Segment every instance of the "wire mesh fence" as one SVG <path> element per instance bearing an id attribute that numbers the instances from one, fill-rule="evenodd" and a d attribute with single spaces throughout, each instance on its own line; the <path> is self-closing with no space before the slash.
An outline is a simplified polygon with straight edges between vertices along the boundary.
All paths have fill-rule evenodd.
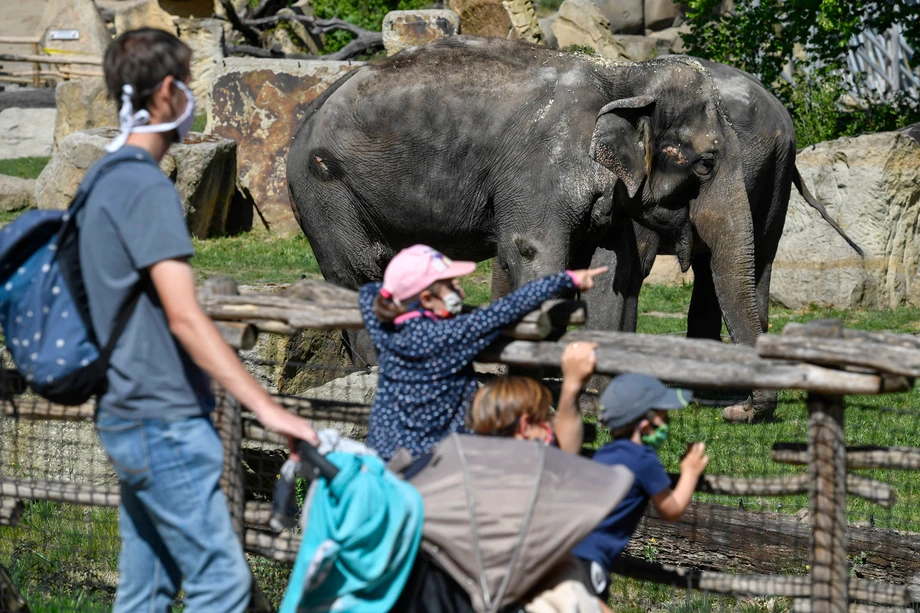
<path id="1" fill-rule="evenodd" d="M 696 405 L 673 414 L 670 440 L 659 453 L 666 470 L 675 474 L 689 442 L 704 441 L 711 460 L 691 506 L 680 522 L 665 522 L 649 511 L 630 542 L 613 582 L 610 604 L 614 611 L 806 611 L 814 556 L 808 476 L 809 413 L 804 392 L 781 391 L 775 418 L 764 424 L 736 425 L 725 423 L 718 407 Z M 110 610 L 117 581 L 118 539 L 117 481 L 92 427 L 93 405 L 63 408 L 23 395 L 2 404 L 0 423 L 0 559 L 33 611 L 101 611 Z M 920 397 L 914 393 L 850 398 L 843 415 L 850 465 L 846 506 L 848 576 L 851 599 L 890 604 L 901 610 L 920 610 L 920 590 L 892 592 L 889 585 L 916 586 L 920 575 L 920 484 L 912 471 L 880 467 L 872 453 L 914 447 L 920 419 Z M 339 350 L 341 337 L 335 332 L 288 337 L 268 335 L 241 357 L 283 405 L 314 421 L 316 429 L 334 428 L 348 438 L 363 440 L 376 384 L 376 369 L 353 366 Z M 287 453 L 284 439 L 262 429 L 253 415 L 240 414 L 241 519 L 245 524 L 244 542 L 257 583 L 271 606 L 279 605 L 298 543 L 297 531 L 276 534 L 268 528 L 274 485 Z M 585 454 L 610 440 L 601 427 L 589 428 Z M 557 396 L 560 385 L 558 371 L 534 371 Z M 898 466 L 920 468 L 915 450 L 905 449 Z M 590 412 L 600 389 L 586 392 L 582 405 Z M 500 373 L 502 368 L 481 367 L 483 381 Z M 223 397 L 215 417 L 219 423 L 231 402 Z"/>

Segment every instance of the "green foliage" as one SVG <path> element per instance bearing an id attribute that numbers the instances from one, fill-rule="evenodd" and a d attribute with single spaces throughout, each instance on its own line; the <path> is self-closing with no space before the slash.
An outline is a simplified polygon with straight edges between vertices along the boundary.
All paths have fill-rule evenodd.
<path id="1" fill-rule="evenodd" d="M 859 109 L 845 109 L 839 104 L 844 91 L 836 71 L 844 68 L 850 39 L 867 28 L 881 33 L 898 22 L 908 44 L 915 48 L 920 44 L 920 16 L 910 0 L 890 0 L 883 2 L 868 0 L 736 0 L 734 14 L 721 14 L 721 0 L 682 0 L 691 31 L 683 36 L 690 54 L 735 66 L 755 75 L 791 109 L 800 147 L 837 137 L 897 128 L 920 120 L 920 108 L 915 101 L 900 97 Z M 810 79 L 796 74 L 796 87 L 792 86 L 780 75 L 789 58 L 805 52 L 805 61 L 811 68 Z M 920 61 L 920 54 L 914 54 L 912 61 L 915 65 Z"/>
<path id="2" fill-rule="evenodd" d="M 202 132 L 205 130 L 207 123 L 207 116 L 204 114 L 200 115 L 195 116 L 191 130 L 193 132 Z"/>
<path id="3" fill-rule="evenodd" d="M 583 55 L 596 56 L 597 54 L 596 50 L 592 47 L 588 45 L 572 44 L 561 49 L 561 51 L 578 55 Z"/>
<path id="4" fill-rule="evenodd" d="M 313 5 L 314 15 L 319 18 L 338 18 L 357 26 L 369 30 L 378 31 L 382 30 L 382 22 L 385 15 L 392 10 L 412 10 L 425 8 L 431 5 L 431 0 L 314 0 Z M 325 35 L 325 51 L 330 54 L 340 49 L 353 39 L 354 35 L 346 31 L 338 30 Z"/>
<path id="5" fill-rule="evenodd" d="M 23 157 L 25 158 L 0 159 L 0 174 L 28 179 L 37 179 L 37 178 L 50 160 L 50 157 Z"/>

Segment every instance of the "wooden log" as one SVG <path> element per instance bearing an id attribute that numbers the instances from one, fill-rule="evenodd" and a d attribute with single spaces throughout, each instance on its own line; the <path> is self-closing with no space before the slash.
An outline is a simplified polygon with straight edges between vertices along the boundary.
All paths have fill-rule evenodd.
<path id="1" fill-rule="evenodd" d="M 300 535 L 287 532 L 276 534 L 263 530 L 247 528 L 244 533 L 243 545 L 246 551 L 264 556 L 282 562 L 293 562 L 296 558 L 301 539 Z"/>
<path id="2" fill-rule="evenodd" d="M 699 478 L 696 488 L 698 492 L 742 497 L 747 496 L 786 496 L 807 493 L 809 478 L 807 474 L 792 475 L 780 477 L 736 477 L 721 475 L 704 475 Z M 846 481 L 848 494 L 858 496 L 887 508 L 891 508 L 896 500 L 896 493 L 888 484 L 861 476 L 847 474 Z M 669 476 L 675 486 L 680 475 L 672 472 Z"/>
<path id="3" fill-rule="evenodd" d="M 585 325 L 587 321 L 587 313 L 585 301 L 577 300 L 554 299 L 544 302 L 541 308 L 549 317 L 553 328 L 558 329 L 565 330 L 566 327 L 576 325 Z"/>
<path id="4" fill-rule="evenodd" d="M 254 325 L 243 322 L 214 321 L 214 323 L 224 340 L 231 347 L 236 350 L 248 350 L 255 346 L 258 336 L 258 330 Z"/>
<path id="5" fill-rule="evenodd" d="M 0 56 L 0 61 L 11 62 L 29 62 L 47 64 L 78 64 L 102 66 L 102 58 L 69 55 L 65 58 L 61 58 L 42 55 L 20 55 L 16 54 L 2 53 Z"/>
<path id="6" fill-rule="evenodd" d="M 762 335 L 757 339 L 756 350 L 761 357 L 794 360 L 833 366 L 856 366 L 868 368 L 887 373 L 909 377 L 920 377 L 920 349 L 911 349 L 895 346 L 887 346 L 873 343 L 870 349 L 863 343 L 842 339 L 795 336 Z"/>
<path id="7" fill-rule="evenodd" d="M 881 344 L 887 346 L 896 346 L 911 349 L 920 349 L 920 338 L 911 334 L 900 334 L 888 332 L 856 330 L 844 328 L 842 332 L 842 338 L 846 340 Z M 816 329 L 812 326 L 813 322 L 802 324 L 791 322 L 784 327 L 783 336 L 807 337 L 816 335 Z"/>
<path id="8" fill-rule="evenodd" d="M 847 446 L 847 467 L 851 469 L 882 469 L 905 470 L 920 470 L 920 448 L 912 447 L 903 447 Z M 774 443 L 771 453 L 771 457 L 775 462 L 796 465 L 806 465 L 808 461 L 807 446 L 801 443 Z"/>
<path id="9" fill-rule="evenodd" d="M 537 341 L 547 338 L 551 333 L 553 328 L 548 315 L 541 311 L 534 311 L 529 313 L 520 321 L 513 325 L 503 329 L 502 335 L 509 338 Z"/>
<path id="10" fill-rule="evenodd" d="M 853 600 L 865 601 L 880 605 L 905 607 L 911 605 L 911 597 L 907 586 L 881 582 L 870 581 L 855 578 L 850 580 L 849 591 L 849 597 Z"/>
<path id="11" fill-rule="evenodd" d="M 16 478 L 0 476 L 0 496 L 24 499 L 47 500 L 84 505 L 101 506 L 118 506 L 120 499 L 119 487 L 37 479 Z"/>
<path id="12" fill-rule="evenodd" d="M 40 36 L 0 36 L 0 44 L 37 44 L 41 42 Z"/>
<path id="13" fill-rule="evenodd" d="M 0 416 L 7 417 L 17 417 L 21 419 L 63 421 L 93 421 L 95 413 L 95 402 L 89 402 L 76 406 L 66 406 L 55 404 L 40 398 L 18 398 L 15 403 L 16 409 L 9 400 L 0 400 Z"/>
<path id="14" fill-rule="evenodd" d="M 808 424 L 809 480 L 809 514 L 812 529 L 811 568 L 811 600 L 814 613 L 846 613 L 849 600 L 846 525 L 846 452 L 844 430 L 844 405 L 840 396 L 826 396 L 810 393 L 806 403 L 809 414 Z"/>
<path id="15" fill-rule="evenodd" d="M 254 501 L 248 501 L 245 503 L 244 518 L 245 523 L 249 525 L 262 526 L 268 526 L 272 513 L 272 503 L 268 502 Z"/>
<path id="16" fill-rule="evenodd" d="M 238 287 L 235 278 L 224 275 L 210 277 L 203 283 L 199 293 L 200 296 L 210 297 L 232 295 L 239 295 Z"/>
<path id="17" fill-rule="evenodd" d="M 619 575 L 639 580 L 685 588 L 697 589 L 713 593 L 728 594 L 739 596 L 775 596 L 798 597 L 810 595 L 810 586 L 806 577 L 771 575 L 748 575 L 721 573 L 647 561 L 633 556 L 621 555 L 614 563 L 613 572 Z"/>
<path id="18" fill-rule="evenodd" d="M 358 304 L 358 292 L 353 290 L 341 287 L 331 283 L 308 279 L 301 279 L 290 285 L 281 295 L 285 297 L 300 300 L 345 306 L 353 306 Z"/>
<path id="19" fill-rule="evenodd" d="M 293 396 L 275 395 L 274 399 L 284 407 L 289 409 L 308 420 L 345 422 L 363 425 L 368 424 L 370 412 L 370 406 L 362 404 L 337 401 L 310 399 Z"/>
<path id="20" fill-rule="evenodd" d="M 631 372 L 647 374 L 673 384 L 694 387 L 741 389 L 800 389 L 831 394 L 877 394 L 886 391 L 906 391 L 906 381 L 893 381 L 887 384 L 883 378 L 875 375 L 844 372 L 814 365 L 781 363 L 763 359 L 757 362 L 743 363 L 737 362 L 709 363 L 701 368 L 698 360 L 670 358 L 623 350 L 608 346 L 600 346 L 596 352 L 597 362 L 596 373 L 610 375 Z M 478 356 L 479 362 L 499 362 L 517 366 L 559 366 L 565 343 L 514 341 L 496 343 Z"/>
<path id="21" fill-rule="evenodd" d="M 627 351 L 654 355 L 662 357 L 695 360 L 706 362 L 734 362 L 759 365 L 764 362 L 757 354 L 753 347 L 709 340 L 684 338 L 659 335 L 650 335 L 611 331 L 585 330 L 568 331 L 559 342 L 595 342 L 603 346 Z"/>
<path id="22" fill-rule="evenodd" d="M 23 500 L 14 498 L 0 497 L 0 525 L 11 526 L 17 525 L 24 511 L 24 504 Z"/>
<path id="23" fill-rule="evenodd" d="M 631 540 L 626 553 L 641 558 L 644 546 L 654 537 L 658 562 L 707 570 L 746 573 L 788 573 L 796 564 L 802 571 L 808 560 L 810 530 L 808 524 L 789 514 L 747 511 L 734 507 L 709 503 L 693 502 L 678 522 L 665 522 L 651 508 Z M 850 551 L 863 554 L 861 563 L 852 569 L 857 576 L 873 583 L 880 582 L 909 583 L 920 571 L 920 535 L 870 527 L 848 526 L 847 535 Z M 920 588 L 912 599 L 920 602 Z"/>
<path id="24" fill-rule="evenodd" d="M 253 441 L 270 443 L 287 447 L 288 441 L 284 435 L 266 429 L 253 418 L 245 417 L 242 422 L 242 438 Z"/>
<path id="25" fill-rule="evenodd" d="M 900 607 L 892 607 L 881 605 L 858 603 L 850 603 L 848 610 L 849 613 L 913 613 L 913 609 Z M 812 613 L 812 608 L 810 600 L 806 599 L 795 599 L 793 602 L 792 613 Z"/>

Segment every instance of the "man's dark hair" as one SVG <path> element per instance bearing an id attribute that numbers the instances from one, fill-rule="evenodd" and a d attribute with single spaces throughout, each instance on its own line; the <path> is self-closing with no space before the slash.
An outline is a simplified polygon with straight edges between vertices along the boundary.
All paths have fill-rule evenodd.
<path id="1" fill-rule="evenodd" d="M 141 28 L 123 33 L 110 44 L 105 53 L 103 65 L 108 95 L 120 106 L 123 84 L 133 86 L 132 104 L 135 110 L 146 109 L 158 85 L 168 76 L 185 81 L 189 76 L 188 67 L 191 56 L 191 49 L 174 35 L 162 30 L 151 28 Z"/>

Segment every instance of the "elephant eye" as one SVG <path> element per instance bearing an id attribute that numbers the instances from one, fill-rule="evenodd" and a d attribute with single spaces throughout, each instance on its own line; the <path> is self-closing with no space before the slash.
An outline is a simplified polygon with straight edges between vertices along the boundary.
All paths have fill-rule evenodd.
<path id="1" fill-rule="evenodd" d="M 693 164 L 693 171 L 700 175 L 706 175 L 710 174 L 715 165 L 715 154 L 710 152 L 700 154 L 700 158 Z"/>

